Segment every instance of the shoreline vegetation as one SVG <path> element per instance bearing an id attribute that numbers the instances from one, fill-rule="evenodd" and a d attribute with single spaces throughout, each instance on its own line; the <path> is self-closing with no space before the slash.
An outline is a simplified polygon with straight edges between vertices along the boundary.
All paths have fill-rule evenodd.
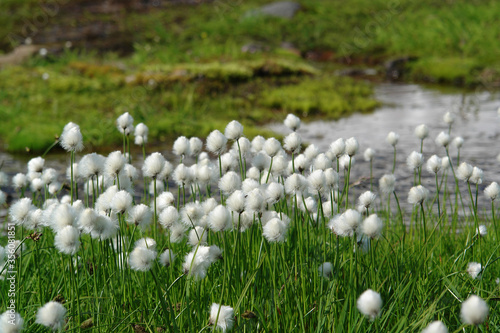
<path id="1" fill-rule="evenodd" d="M 73 119 L 82 127 L 88 148 L 120 145 L 120 139 L 112 130 L 116 116 L 129 111 L 136 119 L 150 123 L 150 139 L 162 144 L 170 142 L 181 134 L 202 136 L 236 118 L 244 124 L 248 135 L 268 134 L 261 125 L 280 119 L 289 112 L 311 119 L 335 119 L 357 112 L 369 112 L 380 104 L 373 99 L 370 81 L 393 80 L 425 82 L 488 90 L 498 89 L 500 80 L 499 31 L 495 13 L 500 12 L 500 3 L 488 1 L 451 1 L 440 3 L 428 0 L 416 3 L 410 0 L 386 1 L 357 0 L 346 6 L 339 2 L 313 0 L 301 3 L 300 8 L 291 19 L 251 14 L 257 8 L 269 1 L 200 1 L 196 4 L 128 0 L 105 6 L 94 1 L 59 0 L 49 4 L 33 0 L 7 1 L 0 3 L 0 17 L 4 23 L 0 29 L 0 58 L 7 55 L 29 37 L 32 43 L 31 56 L 22 64 L 0 66 L 0 135 L 4 148 L 9 151 L 41 153 L 54 142 L 61 126 Z M 356 76 L 351 78 L 338 73 Z"/>

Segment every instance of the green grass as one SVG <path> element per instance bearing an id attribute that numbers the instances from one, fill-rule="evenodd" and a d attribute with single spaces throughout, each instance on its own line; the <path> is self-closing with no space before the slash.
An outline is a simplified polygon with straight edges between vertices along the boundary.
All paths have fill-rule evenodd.
<path id="1" fill-rule="evenodd" d="M 169 239 L 174 228 L 150 227 L 143 231 L 124 222 L 129 213 L 119 214 L 108 212 L 120 227 L 115 238 L 119 245 L 115 250 L 109 240 L 92 239 L 85 231 L 79 236 L 80 247 L 74 255 L 60 253 L 54 243 L 55 232 L 47 226 L 40 226 L 36 231 L 28 230 L 23 223 L 15 226 L 17 239 L 23 240 L 22 255 L 11 261 L 17 274 L 15 295 L 16 309 L 24 319 L 26 332 L 43 332 L 48 331 L 35 322 L 35 314 L 42 305 L 51 300 L 59 301 L 68 310 L 64 324 L 69 331 L 168 332 L 212 330 L 209 321 L 211 303 L 217 303 L 232 307 L 234 311 L 234 331 L 271 332 L 309 332 L 313 331 L 382 332 L 421 331 L 433 320 L 442 320 L 451 332 L 466 331 L 494 332 L 500 329 L 498 297 L 500 293 L 498 279 L 500 270 L 497 220 L 487 209 L 478 212 L 474 207 L 478 200 L 490 200 L 475 194 L 479 187 L 473 187 L 469 197 L 468 182 L 458 182 L 461 200 L 455 201 L 453 171 L 438 172 L 439 186 L 426 185 L 431 192 L 429 199 L 405 212 L 394 208 L 388 211 L 388 198 L 380 195 L 362 214 L 376 213 L 384 224 L 380 237 L 369 239 L 365 234 L 359 244 L 355 236 L 363 234 L 359 228 L 353 236 L 338 236 L 326 227 L 333 216 L 325 207 L 306 210 L 296 207 L 303 197 L 289 193 L 276 203 L 267 205 L 264 211 L 274 211 L 290 218 L 284 240 L 275 242 L 264 237 L 266 216 L 258 213 L 250 214 L 252 223 L 247 230 L 238 233 L 238 214 L 234 213 L 228 229 L 223 231 L 205 230 L 208 245 L 217 245 L 222 251 L 222 260 L 216 260 L 209 265 L 205 276 L 198 278 L 185 273 L 185 255 L 191 251 L 204 251 L 197 245 L 191 246 L 184 237 L 180 242 Z M 156 258 L 144 271 L 133 270 L 126 263 L 136 241 L 144 237 L 154 237 L 159 253 L 169 247 L 178 257 L 169 267 L 162 267 Z M 338 192 L 339 202 L 328 202 L 341 214 L 356 207 L 358 193 L 370 187 L 369 182 L 353 187 L 347 171 L 340 174 L 339 189 L 328 188 L 320 198 L 311 190 L 310 197 L 319 205 Z M 487 301 L 490 313 L 486 320 L 475 328 L 462 322 L 460 315 L 461 304 L 473 293 Z M 383 303 L 380 314 L 372 321 L 365 317 L 357 310 L 357 299 L 367 288 L 380 293 Z M 187 188 L 185 196 L 171 184 L 170 192 L 177 198 L 172 204 L 181 212 L 186 203 L 205 202 L 210 196 L 196 186 Z M 153 196 L 143 197 L 140 187 L 144 180 L 138 178 L 133 185 L 136 189 L 135 204 L 151 202 Z M 33 198 L 33 204 L 47 212 L 44 202 L 49 196 L 42 193 L 31 194 L 27 189 L 26 196 Z M 469 262 L 482 263 L 481 278 L 473 278 L 466 272 Z M 0 286 L 1 312 L 9 302 L 8 290 L 10 284 L 4 282 Z M 95 207 L 93 198 L 83 192 L 84 181 L 79 180 L 79 197 L 86 206 Z M 323 262 L 331 262 L 333 269 L 332 275 L 324 278 L 318 268 Z M 477 237 L 476 230 L 479 223 L 487 225 L 488 231 L 486 237 Z M 286 176 L 271 175 L 270 182 L 286 183 Z M 182 223 L 204 225 L 203 219 L 195 219 L 194 215 Z M 406 200 L 406 194 L 397 189 L 391 199 Z M 210 185 L 213 197 L 219 198 L 216 179 Z M 60 218 L 59 212 L 46 215 L 48 224 Z M 142 167 L 142 157 L 132 163 L 138 168 Z M 18 198 L 20 192 L 2 186 Z M 63 188 L 57 197 L 69 194 L 68 188 Z M 3 224 L 11 226 L 12 218 L 8 216 Z M 227 205 L 227 196 L 221 195 L 222 204 Z M 355 170 L 367 176 L 371 170 Z M 7 237 L 2 236 L 1 245 L 7 244 Z M 494 201 L 493 210 L 498 217 L 498 209 Z M 66 223 L 76 224 L 77 217 Z M 411 185 L 397 183 L 397 187 Z M 462 215 L 462 209 L 471 213 Z M 186 158 L 187 166 L 193 161 Z M 122 248 L 127 255 L 121 257 Z M 393 165 L 387 165 L 387 173 Z"/>

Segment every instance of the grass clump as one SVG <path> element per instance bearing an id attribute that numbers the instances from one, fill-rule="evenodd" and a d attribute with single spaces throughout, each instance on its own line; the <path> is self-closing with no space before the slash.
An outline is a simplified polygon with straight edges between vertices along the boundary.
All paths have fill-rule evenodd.
<path id="1" fill-rule="evenodd" d="M 369 85 L 346 78 L 330 76 L 321 76 L 323 77 L 305 79 L 295 84 L 289 84 L 266 90 L 263 92 L 260 104 L 267 107 L 280 109 L 289 112 L 295 112 L 304 117 L 315 116 L 325 116 L 333 119 L 337 119 L 355 110 L 359 112 L 367 112 L 372 110 L 380 104 L 372 98 L 372 90 Z"/>
<path id="2" fill-rule="evenodd" d="M 479 70 L 481 67 L 475 59 L 451 58 L 426 58 L 415 61 L 411 66 L 411 75 L 413 79 L 420 81 L 424 81 L 436 83 L 440 83 L 471 86 L 479 83 Z"/>

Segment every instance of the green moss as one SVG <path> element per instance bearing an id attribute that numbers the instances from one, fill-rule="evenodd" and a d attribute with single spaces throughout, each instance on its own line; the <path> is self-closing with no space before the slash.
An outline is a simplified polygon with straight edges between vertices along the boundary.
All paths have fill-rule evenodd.
<path id="1" fill-rule="evenodd" d="M 475 59 L 465 58 L 425 58 L 415 62 L 411 67 L 411 77 L 417 80 L 441 83 L 448 83 L 462 85 L 471 85 L 477 83 L 479 71 L 481 67 Z"/>
<path id="2" fill-rule="evenodd" d="M 287 85 L 264 91 L 261 98 L 260 104 L 267 107 L 276 108 L 289 112 L 298 112 L 302 117 L 317 116 L 326 116 L 330 118 L 336 119 L 355 111 L 365 112 L 373 109 L 380 104 L 372 98 L 372 90 L 369 85 L 354 81 L 348 78 L 323 76 L 318 78 L 313 78 L 302 80 L 298 84 Z"/>

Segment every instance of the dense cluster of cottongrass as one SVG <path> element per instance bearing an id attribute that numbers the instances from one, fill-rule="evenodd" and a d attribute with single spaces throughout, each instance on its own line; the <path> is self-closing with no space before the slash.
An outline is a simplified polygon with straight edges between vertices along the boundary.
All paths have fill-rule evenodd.
<path id="1" fill-rule="evenodd" d="M 360 149 L 355 138 L 336 140 L 325 153 L 310 145 L 303 150 L 298 118 L 290 114 L 284 122 L 291 132 L 281 143 L 273 138 L 256 137 L 251 141 L 243 136 L 243 127 L 236 120 L 228 124 L 224 133 L 215 130 L 205 139 L 179 137 L 174 143 L 170 162 L 159 152 L 147 152 L 147 125 L 134 123 L 128 112 L 117 119 L 117 127 L 123 135 L 123 150 L 110 153 L 107 157 L 94 153 L 78 156 L 84 147 L 79 126 L 70 122 L 64 129 L 59 142 L 71 157 L 63 186 L 57 171 L 44 165 L 44 158 L 33 158 L 28 164 L 28 172 L 15 175 L 11 180 L 2 172 L 1 186 L 11 185 L 19 197 L 10 205 L 5 227 L 15 226 L 16 241 L 10 240 L 0 248 L 2 308 L 7 309 L 10 270 L 16 271 L 15 311 L 5 311 L 0 320 L 1 332 L 77 331 L 88 330 L 112 332 L 198 332 L 212 330 L 251 332 L 334 332 L 409 332 L 500 331 L 498 308 L 499 249 L 495 202 L 500 188 L 494 181 L 484 189 L 482 169 L 460 161 L 461 137 L 451 140 L 453 116 L 444 115 L 450 130 L 438 134 L 435 139 L 440 157 L 421 150 L 430 132 L 424 124 L 415 129 L 415 152 L 407 152 L 407 165 L 414 174 L 410 193 L 399 193 L 395 175 L 398 137 L 398 133 L 390 132 L 386 141 L 394 147 L 394 162 L 387 165 L 386 174 L 375 182 L 371 163 L 377 152 L 369 148 L 362 155 L 371 167 L 364 172 L 371 179 L 354 190 L 350 176 Z M 141 147 L 144 155 L 132 158 L 130 149 L 131 140 Z M 435 178 L 434 187 L 420 185 L 423 176 Z M 480 199 L 491 203 L 491 210 L 477 209 Z M 454 143 L 459 153 L 452 158 L 448 149 Z M 411 211 L 403 211 L 400 199 L 411 204 Z M 1 205 L 5 205 L 5 193 L 0 191 Z"/>

